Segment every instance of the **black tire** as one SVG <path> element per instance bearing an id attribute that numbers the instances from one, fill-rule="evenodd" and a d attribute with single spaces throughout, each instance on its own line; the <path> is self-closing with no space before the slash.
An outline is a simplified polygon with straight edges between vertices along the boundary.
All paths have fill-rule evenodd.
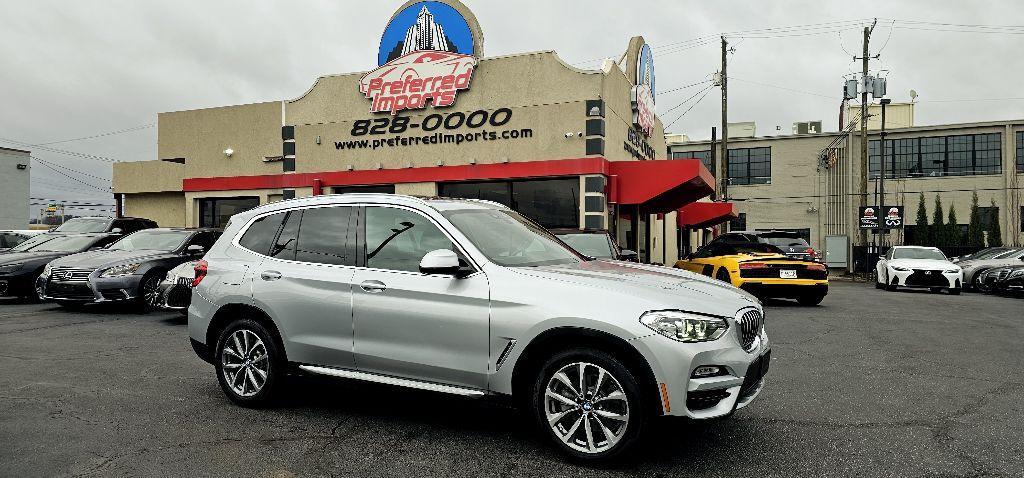
<path id="1" fill-rule="evenodd" d="M 721 266 L 716 273 L 715 278 L 722 281 L 727 283 L 732 284 L 731 278 L 728 270 Z"/>
<path id="2" fill-rule="evenodd" d="M 161 282 L 166 275 L 165 272 L 158 270 L 151 270 L 145 274 L 139 284 L 138 297 L 136 301 L 136 305 L 140 313 L 148 313 L 156 309 L 155 305 L 151 300 L 149 295 L 151 291 L 158 291 Z"/>
<path id="3" fill-rule="evenodd" d="M 886 285 L 885 283 L 881 281 L 881 277 L 876 277 L 875 284 L 875 288 L 878 289 L 884 289 Z"/>
<path id="4" fill-rule="evenodd" d="M 641 435 L 651 414 L 648 403 L 641 395 L 638 379 L 628 368 L 613 356 L 603 351 L 586 348 L 576 348 L 560 352 L 548 359 L 541 368 L 531 389 L 531 407 L 538 424 L 543 431 L 562 452 L 579 462 L 596 462 L 606 460 L 618 455 L 632 446 Z M 591 388 L 596 380 L 592 373 L 597 373 L 597 366 L 607 371 L 601 389 L 586 392 L 583 398 L 575 397 L 579 406 L 566 414 L 562 420 L 549 425 L 547 414 L 549 407 L 566 407 L 565 403 L 558 401 L 548 402 L 546 394 L 549 385 L 562 386 L 564 382 L 556 382 L 553 376 L 560 370 L 567 367 L 570 371 L 580 362 L 591 366 L 584 388 Z M 585 439 L 585 425 L 576 425 L 576 423 L 591 423 L 591 436 L 596 448 L 600 447 L 599 436 L 607 442 L 609 437 L 602 431 L 606 428 L 619 438 L 603 450 L 591 452 L 583 451 L 572 447 L 569 442 L 579 447 L 586 446 L 586 442 L 580 443 L 579 438 Z M 623 403 L 627 408 L 625 425 L 607 425 L 622 423 L 599 413 L 608 413 L 611 406 L 618 407 L 615 412 L 621 412 Z M 617 387 L 625 396 L 625 400 L 617 399 L 593 400 L 611 393 Z M 558 434 L 576 429 L 576 434 L 569 434 L 565 442 L 554 430 L 560 426 Z M 580 375 L 576 374 L 570 381 L 574 380 Z M 582 410 L 590 410 L 587 416 Z M 557 410 L 560 414 L 566 410 Z"/>
<path id="5" fill-rule="evenodd" d="M 890 279 L 886 273 L 885 280 L 885 284 L 884 289 L 891 292 L 897 290 L 897 286 L 893 285 L 891 285 L 890 280 Z"/>
<path id="6" fill-rule="evenodd" d="M 214 363 L 218 382 L 228 398 L 238 405 L 245 407 L 258 408 L 272 405 L 285 379 L 286 371 L 286 362 L 275 333 L 269 330 L 260 323 L 249 318 L 240 318 L 227 326 L 217 338 L 214 352 Z M 255 358 L 264 353 L 267 361 L 257 360 L 251 362 L 255 367 L 258 362 L 265 367 L 266 376 L 262 385 L 258 387 L 248 379 L 258 377 L 259 373 L 251 369 L 251 376 L 242 376 L 240 381 L 234 380 L 235 384 L 241 383 L 241 387 L 249 386 L 257 390 L 247 395 L 244 388 L 241 394 L 229 381 L 228 375 L 238 378 L 242 370 L 231 374 L 227 365 L 237 362 L 246 363 L 227 351 L 229 348 L 237 353 L 238 349 L 233 339 L 236 332 L 255 335 L 259 340 L 260 345 L 253 345 L 246 356 L 250 358 Z M 226 361 L 225 356 L 229 357 Z"/>
<path id="7" fill-rule="evenodd" d="M 961 288 L 957 287 L 958 288 L 953 288 L 949 289 L 949 294 L 952 295 L 960 295 L 961 293 Z"/>
<path id="8" fill-rule="evenodd" d="M 798 303 L 803 306 L 816 306 L 820 304 L 826 296 L 823 294 L 805 294 L 797 298 Z"/>
<path id="9" fill-rule="evenodd" d="M 30 283 L 31 292 L 23 297 L 29 301 L 33 303 L 39 303 L 44 302 L 44 300 L 40 293 L 40 289 L 37 289 L 36 284 L 41 274 L 41 271 L 32 276 Z"/>
<path id="10" fill-rule="evenodd" d="M 939 293 L 944 289 L 940 288 L 931 288 L 930 287 L 929 292 L 935 294 L 935 293 Z"/>

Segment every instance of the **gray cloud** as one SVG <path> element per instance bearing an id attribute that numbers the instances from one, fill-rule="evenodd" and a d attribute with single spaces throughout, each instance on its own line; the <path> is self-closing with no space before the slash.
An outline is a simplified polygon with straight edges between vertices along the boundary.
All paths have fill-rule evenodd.
<path id="1" fill-rule="evenodd" d="M 0 29 L 0 91 L 5 96 L 0 116 L 0 136 L 32 143 L 61 140 L 155 122 L 157 112 L 292 98 L 302 94 L 319 75 L 365 70 L 374 66 L 377 44 L 384 24 L 402 0 L 363 2 L 318 0 L 296 1 L 76 1 L 36 0 L 4 3 L 5 28 Z M 741 31 L 873 17 L 966 24 L 1007 24 L 1024 17 L 1024 3 L 1012 1 L 969 2 L 951 1 L 874 1 L 857 3 L 786 0 L 766 1 L 527 1 L 504 2 L 466 0 L 484 27 L 486 55 L 554 49 L 570 64 L 603 57 L 619 57 L 631 35 L 641 34 L 655 47 L 728 31 Z M 918 125 L 1022 117 L 1023 100 L 959 101 L 964 99 L 1022 97 L 1017 88 L 1024 66 L 1019 59 L 1024 35 L 971 33 L 894 29 L 880 21 L 873 39 L 873 53 L 886 44 L 872 69 L 888 69 L 890 98 L 903 102 L 912 87 L 921 94 L 915 117 Z M 836 129 L 841 76 L 860 67 L 849 56 L 860 52 L 860 31 L 855 24 L 842 31 L 780 38 L 733 37 L 736 50 L 730 62 L 730 119 L 757 122 L 759 135 L 788 130 L 793 121 L 821 119 L 831 129 Z M 719 67 L 718 43 L 712 43 L 656 56 L 659 91 L 707 79 Z M 53 146 L 127 161 L 156 159 L 156 130 L 152 129 Z M 109 196 L 68 180 L 39 166 L 33 169 L 33 197 L 109 201 Z M 719 93 L 715 89 L 670 129 L 703 139 L 719 121 Z M 109 178 L 110 165 L 36 150 L 37 157 Z M 700 90 L 704 85 L 658 96 L 658 109 L 664 111 Z M 666 123 L 690 107 L 686 105 L 663 117 Z M 598 61 L 582 65 L 597 68 Z"/>

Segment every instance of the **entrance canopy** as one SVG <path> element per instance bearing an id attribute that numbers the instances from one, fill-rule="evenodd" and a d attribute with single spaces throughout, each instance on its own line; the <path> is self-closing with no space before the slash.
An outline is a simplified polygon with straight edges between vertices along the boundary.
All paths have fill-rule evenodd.
<path id="1" fill-rule="evenodd" d="M 733 203 L 721 202 L 694 202 L 682 207 L 678 210 L 677 221 L 680 227 L 692 229 L 699 229 L 721 224 L 737 217 Z"/>
<path id="2" fill-rule="evenodd" d="M 659 214 L 671 212 L 713 193 L 715 181 L 712 175 L 698 159 L 685 160 L 627 161 L 611 161 L 608 165 L 611 188 L 610 201 L 623 205 L 641 205 L 645 212 Z"/>

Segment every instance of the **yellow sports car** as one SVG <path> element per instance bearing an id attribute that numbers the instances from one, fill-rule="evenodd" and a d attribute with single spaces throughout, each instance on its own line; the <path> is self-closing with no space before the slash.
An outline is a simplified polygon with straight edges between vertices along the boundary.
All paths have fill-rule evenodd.
<path id="1" fill-rule="evenodd" d="M 719 279 L 749 292 L 760 298 L 785 298 L 796 299 L 802 305 L 818 305 L 828 293 L 827 268 L 821 263 L 790 258 L 773 245 L 761 243 L 740 243 L 720 241 L 713 241 L 675 264 L 676 267 Z"/>

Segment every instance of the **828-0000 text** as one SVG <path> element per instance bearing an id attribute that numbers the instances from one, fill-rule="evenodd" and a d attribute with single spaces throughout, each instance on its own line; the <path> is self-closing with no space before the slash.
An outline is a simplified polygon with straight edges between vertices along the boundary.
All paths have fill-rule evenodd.
<path id="1" fill-rule="evenodd" d="M 354 136 L 390 134 L 402 134 L 411 129 L 419 129 L 426 132 L 434 131 L 441 128 L 449 130 L 458 129 L 464 126 L 470 128 L 480 128 L 485 126 L 498 127 L 505 125 L 511 120 L 512 112 L 510 108 L 500 108 L 492 112 L 481 110 L 474 111 L 470 113 L 456 112 L 445 114 L 434 113 L 424 117 L 421 123 L 415 123 L 407 116 L 382 117 L 373 119 L 358 120 L 354 122 L 350 134 Z"/>

